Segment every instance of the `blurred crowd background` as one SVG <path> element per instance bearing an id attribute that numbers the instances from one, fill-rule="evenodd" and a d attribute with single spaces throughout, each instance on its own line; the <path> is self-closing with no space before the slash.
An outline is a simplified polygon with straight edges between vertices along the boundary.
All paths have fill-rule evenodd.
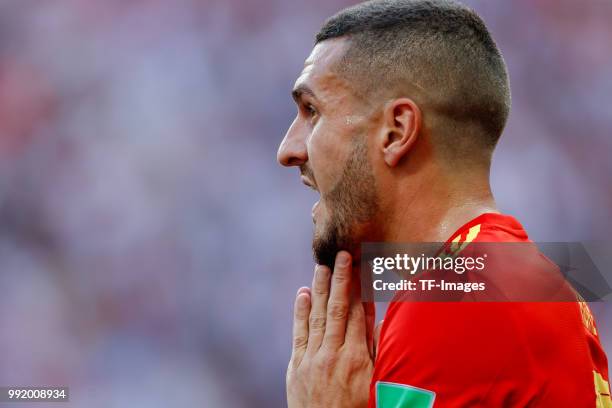
<path id="1" fill-rule="evenodd" d="M 13 0 L 0 2 L 0 385 L 69 385 L 72 407 L 280 407 L 284 405 L 284 374 L 290 351 L 291 309 L 295 290 L 312 279 L 310 207 L 317 198 L 299 182 L 297 170 L 282 169 L 275 161 L 276 149 L 296 112 L 289 93 L 324 19 L 352 2 L 341 0 L 265 0 L 251 1 L 205 0 L 61 1 Z M 523 222 L 533 239 L 553 241 L 608 239 L 612 230 L 612 52 L 612 1 L 538 0 L 501 1 L 468 1 L 485 19 L 505 56 L 511 76 L 513 103 L 511 118 L 495 156 L 492 183 L 500 206 Z M 594 303 L 603 342 L 612 356 L 612 307 Z"/>

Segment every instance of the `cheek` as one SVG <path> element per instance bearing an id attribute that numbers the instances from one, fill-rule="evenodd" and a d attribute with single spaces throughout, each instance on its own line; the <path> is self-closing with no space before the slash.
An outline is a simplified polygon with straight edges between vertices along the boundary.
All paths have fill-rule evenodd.
<path id="1" fill-rule="evenodd" d="M 327 192 L 334 187 L 335 183 L 338 179 L 342 170 L 342 163 L 344 163 L 344 152 L 346 144 L 341 137 L 341 133 L 332 129 L 326 130 L 324 126 L 319 126 L 312 134 L 308 148 L 308 154 L 310 165 L 314 174 L 319 190 L 322 194 Z"/>

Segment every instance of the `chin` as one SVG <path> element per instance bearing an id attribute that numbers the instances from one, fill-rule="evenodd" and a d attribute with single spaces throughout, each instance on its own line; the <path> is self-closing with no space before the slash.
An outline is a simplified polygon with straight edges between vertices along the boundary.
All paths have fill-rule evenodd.
<path id="1" fill-rule="evenodd" d="M 313 240 L 313 253 L 315 261 L 319 264 L 328 266 L 333 270 L 336 254 L 341 250 L 346 250 L 352 255 L 353 263 L 358 262 L 361 256 L 361 243 L 364 242 L 376 241 L 376 235 L 371 223 L 354 223 L 349 226 L 338 225 L 333 222 L 323 222 L 319 219 L 315 229 Z"/>
<path id="2" fill-rule="evenodd" d="M 336 254 L 341 250 L 346 250 L 353 254 L 355 249 L 350 234 L 346 234 L 344 233 L 332 223 L 327 223 L 319 221 L 316 225 L 312 244 L 314 260 L 317 264 L 329 266 L 328 267 L 333 270 Z"/>

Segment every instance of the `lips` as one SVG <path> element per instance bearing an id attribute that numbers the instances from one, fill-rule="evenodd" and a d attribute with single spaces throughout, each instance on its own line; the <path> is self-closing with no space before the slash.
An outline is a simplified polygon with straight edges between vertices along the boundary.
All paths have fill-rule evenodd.
<path id="1" fill-rule="evenodd" d="M 315 185 L 310 179 L 303 175 L 300 176 L 300 177 L 303 184 L 316 191 L 318 191 L 315 186 Z"/>
<path id="2" fill-rule="evenodd" d="M 313 190 L 317 192 L 319 191 L 316 187 L 315 183 L 308 177 L 303 174 L 300 177 L 303 184 L 304 184 Z M 318 202 L 315 202 L 312 208 L 312 213 L 313 223 L 316 217 L 317 209 L 319 207 L 320 201 L 316 201 Z"/>

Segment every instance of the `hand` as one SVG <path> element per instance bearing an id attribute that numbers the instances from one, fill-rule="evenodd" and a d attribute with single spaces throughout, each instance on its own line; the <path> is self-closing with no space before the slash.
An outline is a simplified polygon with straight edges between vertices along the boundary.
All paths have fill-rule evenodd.
<path id="1" fill-rule="evenodd" d="M 328 267 L 317 265 L 311 290 L 303 287 L 298 291 L 295 302 L 293 333 L 293 350 L 287 373 L 288 408 L 315 408 L 368 407 L 369 387 L 373 369 L 373 342 L 374 304 L 362 304 L 359 295 L 359 281 L 352 276 L 351 257 L 347 251 L 337 253 L 333 275 Z"/>

